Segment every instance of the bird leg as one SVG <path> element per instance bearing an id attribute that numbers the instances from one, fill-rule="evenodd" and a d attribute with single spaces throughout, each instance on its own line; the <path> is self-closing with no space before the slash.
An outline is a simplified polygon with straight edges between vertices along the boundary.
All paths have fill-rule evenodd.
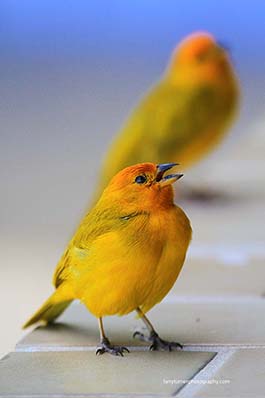
<path id="1" fill-rule="evenodd" d="M 127 348 L 123 346 L 116 346 L 112 345 L 107 337 L 106 337 L 103 326 L 102 317 L 98 318 L 99 323 L 100 339 L 100 343 L 97 349 L 96 354 L 97 355 L 101 355 L 105 353 L 106 352 L 110 353 L 110 354 L 118 356 L 118 355 L 123 356 L 123 352 L 125 351 L 129 352 L 128 348 Z"/>
<path id="2" fill-rule="evenodd" d="M 150 347 L 148 348 L 151 350 L 158 350 L 160 349 L 168 351 L 172 351 L 173 348 L 182 348 L 182 344 L 175 342 L 169 342 L 160 338 L 151 323 L 141 310 L 139 307 L 136 310 L 138 314 L 141 318 L 149 331 L 149 336 L 145 336 L 142 332 L 136 331 L 133 335 L 134 339 L 136 337 L 143 341 L 150 342 L 152 343 Z"/>

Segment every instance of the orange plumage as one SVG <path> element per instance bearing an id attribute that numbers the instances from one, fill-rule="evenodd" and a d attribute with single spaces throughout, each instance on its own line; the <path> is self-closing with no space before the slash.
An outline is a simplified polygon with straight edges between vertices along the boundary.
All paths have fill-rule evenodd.
<path id="1" fill-rule="evenodd" d="M 227 52 L 215 39 L 211 34 L 203 32 L 197 32 L 185 38 L 177 47 L 173 54 L 168 67 L 163 77 L 144 97 L 136 107 L 119 133 L 114 139 L 112 144 L 106 155 L 101 171 L 95 198 L 99 196 L 112 177 L 123 168 L 136 163 L 147 161 L 158 163 L 178 161 L 184 170 L 195 164 L 216 147 L 224 137 L 235 114 L 239 96 L 237 79 Z"/>
<path id="2" fill-rule="evenodd" d="M 57 266 L 54 277 L 55 292 L 25 325 L 26 327 L 40 321 L 51 322 L 58 317 L 73 299 L 78 299 L 100 320 L 101 344 L 100 353 L 107 351 L 116 354 L 122 354 L 122 347 L 113 347 L 107 339 L 103 331 L 102 317 L 108 315 L 123 315 L 136 310 L 145 322 L 149 322 L 144 314 L 164 297 L 172 287 L 183 265 L 191 236 L 190 222 L 184 212 L 173 203 L 173 193 L 172 184 L 183 175 L 178 174 L 164 175 L 166 171 L 172 168 L 176 164 L 164 164 L 156 166 L 150 162 L 129 167 L 118 173 L 112 180 L 93 209 L 85 216 Z M 152 327 L 149 338 L 155 348 L 171 349 L 174 345 L 159 338 Z"/>

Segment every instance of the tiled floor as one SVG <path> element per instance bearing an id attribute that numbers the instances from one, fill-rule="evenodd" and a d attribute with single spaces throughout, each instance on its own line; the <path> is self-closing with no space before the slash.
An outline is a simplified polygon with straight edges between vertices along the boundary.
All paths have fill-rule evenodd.
<path id="1" fill-rule="evenodd" d="M 132 338 L 133 331 L 142 329 L 142 321 L 132 316 L 106 318 L 105 324 L 106 332 L 113 343 L 125 345 L 132 351 L 123 357 L 114 357 L 107 355 L 95 356 L 98 339 L 97 321 L 79 304 L 73 304 L 65 313 L 58 324 L 45 328 L 39 328 L 18 343 L 15 351 L 2 360 L 0 376 L 0 397 L 14 396 L 23 397 L 60 397 L 75 396 L 79 397 L 106 396 L 145 396 L 212 397 L 260 397 L 265 387 L 265 321 L 264 317 L 265 303 L 263 298 L 222 297 L 206 296 L 183 297 L 172 294 L 165 301 L 150 311 L 150 317 L 162 337 L 169 340 L 176 340 L 184 344 L 183 351 L 169 352 L 150 352 L 146 344 Z"/>
<path id="2" fill-rule="evenodd" d="M 189 203 L 182 204 L 192 221 L 194 236 L 185 266 L 175 286 L 163 302 L 150 311 L 149 316 L 162 338 L 179 341 L 184 344 L 183 350 L 175 352 L 149 352 L 147 345 L 132 338 L 133 332 L 143 326 L 133 313 L 125 317 L 110 317 L 105 319 L 106 332 L 113 343 L 125 345 L 132 351 L 123 357 L 95 356 L 98 339 L 97 321 L 82 305 L 75 303 L 65 313 L 54 326 L 37 329 L 19 341 L 14 351 L 0 361 L 0 397 L 57 397 L 135 397 L 176 396 L 182 398 L 226 397 L 233 398 L 260 398 L 264 396 L 265 383 L 265 251 L 263 242 L 264 224 L 262 217 L 264 210 L 263 192 L 259 197 L 253 196 L 206 205 Z M 28 300 L 34 311 L 48 292 L 49 278 L 46 271 L 40 275 L 35 265 L 42 261 L 51 265 L 59 256 L 57 247 L 47 245 L 43 257 L 39 258 L 40 247 L 28 247 L 21 242 L 21 248 L 31 256 L 26 273 L 23 267 L 18 272 L 18 280 L 32 277 L 32 288 Z M 6 253 L 6 261 L 20 261 L 21 250 L 15 249 L 11 260 Z M 43 283 L 36 287 L 36 274 Z M 32 303 L 32 296 L 36 291 L 36 302 Z M 7 283 L 6 293 L 11 295 Z"/>
<path id="3" fill-rule="evenodd" d="M 265 300 L 260 298 L 248 300 L 208 298 L 207 302 L 205 297 L 199 298 L 177 297 L 171 294 L 166 301 L 150 310 L 148 317 L 162 337 L 169 340 L 175 340 L 186 345 L 210 345 L 214 346 L 233 345 L 256 345 L 265 346 Z M 55 349 L 69 350 L 74 349 L 83 350 L 92 349 L 98 345 L 98 333 L 97 320 L 80 304 L 73 304 L 60 319 L 60 322 L 54 325 L 39 328 L 19 342 L 15 348 L 19 351 L 47 351 Z M 134 314 L 123 317 L 106 317 L 104 321 L 105 332 L 113 343 L 129 346 L 146 346 L 146 343 L 140 342 L 132 337 L 134 331 L 143 329 L 143 324 L 141 320 L 136 318 Z"/>
<path id="4" fill-rule="evenodd" d="M 131 353 L 125 357 L 112 357 L 108 355 L 96 358 L 94 352 L 81 351 L 75 352 L 56 352 L 12 353 L 3 363 L 0 377 L 1 393 L 33 396 L 45 394 L 53 396 L 57 394 L 94 396 L 93 394 L 133 394 L 137 395 L 154 394 L 164 394 L 169 395 L 173 394 L 177 387 L 164 381 L 179 378 L 185 380 L 189 380 L 195 375 L 199 368 L 203 367 L 216 355 L 211 352 L 175 352 L 169 353 L 140 351 Z M 9 381 L 15 379 L 11 387 Z"/>
<path id="5" fill-rule="evenodd" d="M 229 380 L 229 383 L 217 384 L 207 384 L 199 391 L 195 393 L 194 398 L 199 398 L 203 397 L 207 398 L 228 397 L 251 397 L 260 398 L 264 397 L 265 364 L 265 348 L 259 350 L 249 348 L 251 349 L 241 349 L 234 352 L 216 372 L 214 378 L 217 380 Z"/>

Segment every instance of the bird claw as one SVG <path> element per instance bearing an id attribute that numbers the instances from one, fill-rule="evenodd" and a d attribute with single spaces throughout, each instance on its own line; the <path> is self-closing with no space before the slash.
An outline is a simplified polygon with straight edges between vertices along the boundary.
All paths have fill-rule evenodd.
<path id="1" fill-rule="evenodd" d="M 167 351 L 172 351 L 172 349 L 182 349 L 183 347 L 180 343 L 176 342 L 169 342 L 160 338 L 158 335 L 153 341 L 153 342 L 149 348 L 152 351 L 156 351 L 160 349 Z"/>
<path id="2" fill-rule="evenodd" d="M 109 341 L 107 339 L 102 341 L 96 351 L 96 355 L 101 355 L 105 353 L 106 352 L 116 356 L 124 356 L 123 352 L 130 352 L 128 348 L 123 346 L 117 346 L 111 345 Z"/>
<path id="3" fill-rule="evenodd" d="M 142 341 L 146 342 L 150 342 L 149 338 L 139 331 L 135 331 L 133 334 L 133 338 L 136 338 Z"/>
<path id="4" fill-rule="evenodd" d="M 148 348 L 152 351 L 156 351 L 160 349 L 167 351 L 173 351 L 171 350 L 175 348 L 178 349 L 182 349 L 183 347 L 180 343 L 176 342 L 169 342 L 165 340 L 161 339 L 157 333 L 151 333 L 148 337 L 146 336 L 142 333 L 138 331 L 135 331 L 132 337 L 140 339 L 142 341 L 150 342 L 152 343 L 150 347 Z"/>

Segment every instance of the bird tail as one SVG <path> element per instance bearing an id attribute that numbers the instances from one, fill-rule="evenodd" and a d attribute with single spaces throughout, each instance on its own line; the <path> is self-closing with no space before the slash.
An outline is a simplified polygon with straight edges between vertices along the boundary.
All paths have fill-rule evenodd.
<path id="1" fill-rule="evenodd" d="M 38 310 L 23 326 L 23 330 L 24 329 L 40 321 L 44 321 L 46 324 L 51 323 L 58 317 L 62 314 L 65 309 L 69 306 L 73 299 L 68 299 L 64 297 L 60 294 L 60 288 L 58 288 Z"/>

